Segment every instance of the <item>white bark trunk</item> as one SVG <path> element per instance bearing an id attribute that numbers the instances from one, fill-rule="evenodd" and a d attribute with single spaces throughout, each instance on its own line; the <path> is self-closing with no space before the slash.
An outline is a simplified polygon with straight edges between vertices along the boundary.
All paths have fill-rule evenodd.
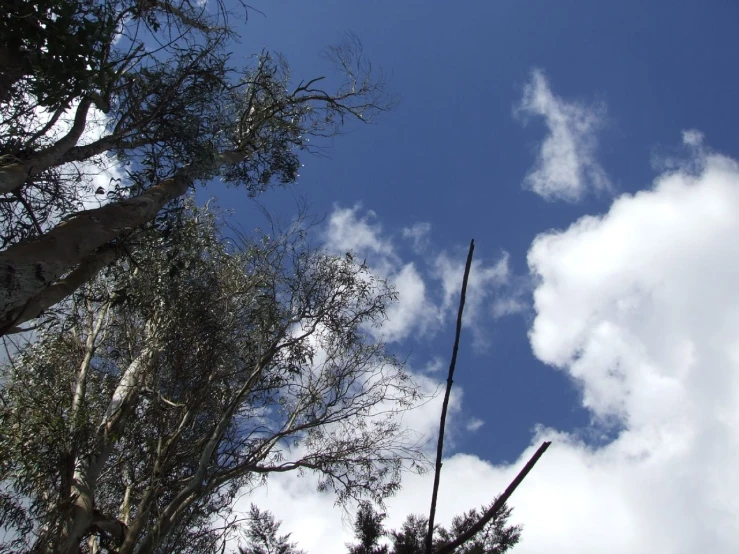
<path id="1" fill-rule="evenodd" d="M 13 320 L 10 326 L 4 333 L 8 335 L 25 331 L 19 326 L 24 323 L 40 316 L 44 311 L 73 293 L 81 286 L 93 278 L 99 271 L 112 263 L 119 255 L 120 249 L 111 246 L 107 246 L 82 261 L 75 270 L 59 281 L 43 289 L 40 293 L 28 300 L 22 311 Z M 0 328 L 0 335 L 3 334 Z"/>

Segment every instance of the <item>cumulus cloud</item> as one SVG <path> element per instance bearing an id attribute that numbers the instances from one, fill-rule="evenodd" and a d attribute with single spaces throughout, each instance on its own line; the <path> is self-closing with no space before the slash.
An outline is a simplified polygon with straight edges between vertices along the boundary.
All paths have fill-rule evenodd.
<path id="1" fill-rule="evenodd" d="M 547 200 L 563 200 L 576 203 L 589 191 L 605 191 L 611 188 L 609 179 L 596 158 L 597 143 L 596 132 L 604 124 L 605 108 L 601 105 L 589 106 L 575 102 L 568 102 L 553 93 L 545 76 L 541 70 L 535 69 L 530 82 L 524 88 L 523 97 L 515 112 L 525 118 L 529 116 L 543 117 L 549 133 L 540 146 L 535 166 L 525 177 L 523 185 Z"/>
<path id="2" fill-rule="evenodd" d="M 654 550 L 672 553 L 733 551 L 739 537 L 732 522 L 739 516 L 739 482 L 734 469 L 739 461 L 739 310 L 736 284 L 739 280 L 739 262 L 735 246 L 739 240 L 739 165 L 734 160 L 711 153 L 655 180 L 652 189 L 618 198 L 605 216 L 583 218 L 564 231 L 540 235 L 529 251 L 529 265 L 540 281 L 534 296 L 536 315 L 530 335 L 533 352 L 543 361 L 565 371 L 582 386 L 584 404 L 598 420 L 613 421 L 624 427 L 617 440 L 606 448 L 592 452 L 571 442 L 565 446 L 579 459 L 586 477 L 599 470 L 598 484 L 609 489 L 610 503 L 631 520 L 613 551 Z M 685 143 L 695 143 L 699 135 L 689 134 Z M 596 522 L 605 531 L 604 522 Z"/>
<path id="3" fill-rule="evenodd" d="M 445 459 L 441 482 L 438 521 L 446 525 L 455 514 L 489 501 L 505 487 L 543 439 L 554 443 L 513 497 L 514 519 L 524 524 L 523 542 L 515 550 L 521 554 L 657 552 L 668 554 L 733 553 L 739 541 L 739 477 L 734 469 L 739 462 L 739 265 L 739 163 L 724 156 L 708 153 L 658 177 L 648 190 L 616 199 L 606 215 L 579 219 L 567 229 L 537 236 L 529 251 L 529 265 L 537 280 L 530 340 L 535 355 L 581 384 L 583 402 L 593 415 L 593 432 L 608 428 L 615 438 L 606 444 L 593 444 L 574 434 L 542 427 L 534 431 L 530 446 L 515 462 L 498 465 L 460 452 Z M 351 535 L 349 521 L 329 505 L 333 499 L 298 487 L 293 476 L 280 476 L 259 501 L 285 520 L 285 528 L 309 552 L 343 553 Z M 395 529 L 409 513 L 426 513 L 433 475 L 408 476 L 400 493 L 388 501 L 388 526 Z"/>

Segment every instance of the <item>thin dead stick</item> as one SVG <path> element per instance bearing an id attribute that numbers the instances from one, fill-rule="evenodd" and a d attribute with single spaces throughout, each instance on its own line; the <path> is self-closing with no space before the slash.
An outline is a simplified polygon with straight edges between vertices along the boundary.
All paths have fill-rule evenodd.
<path id="1" fill-rule="evenodd" d="M 477 522 L 453 541 L 442 546 L 432 554 L 451 554 L 455 548 L 460 546 L 469 540 L 485 526 L 490 520 L 494 518 L 504 505 L 509 498 L 534 466 L 550 445 L 551 441 L 545 441 L 539 448 L 502 494 Z"/>
<path id="2" fill-rule="evenodd" d="M 458 350 L 462 324 L 462 319 L 465 301 L 467 285 L 474 251 L 474 238 L 470 244 L 469 250 L 464 273 L 457 319 L 455 340 L 449 369 L 445 394 L 443 402 L 440 423 L 434 479 L 426 540 L 426 554 L 432 554 L 432 546 L 434 522 L 442 462 L 444 431 L 449 399 L 453 382 L 453 378 Z"/>

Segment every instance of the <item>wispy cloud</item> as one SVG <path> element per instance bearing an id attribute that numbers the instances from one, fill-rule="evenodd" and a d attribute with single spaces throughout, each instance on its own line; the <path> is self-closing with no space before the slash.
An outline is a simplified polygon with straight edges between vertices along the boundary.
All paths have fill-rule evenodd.
<path id="1" fill-rule="evenodd" d="M 403 228 L 402 233 L 403 238 L 411 240 L 416 250 L 423 250 L 428 244 L 428 238 L 431 231 L 431 224 L 427 222 L 420 222 L 408 227 Z"/>
<path id="2" fill-rule="evenodd" d="M 325 248 L 338 253 L 352 251 L 361 259 L 366 261 L 377 274 L 390 280 L 398 291 L 399 301 L 387 310 L 388 319 L 381 329 L 371 331 L 382 333 L 383 339 L 389 342 L 397 342 L 412 336 L 434 336 L 451 317 L 455 316 L 466 256 L 466 249 L 460 248 L 451 253 L 433 248 L 430 238 L 431 225 L 420 222 L 397 233 L 386 232 L 378 220 L 376 214 L 370 210 L 365 211 L 358 205 L 351 208 L 336 207 L 329 217 L 327 227 L 323 237 Z M 476 346 L 485 346 L 485 337 L 481 323 L 485 317 L 516 313 L 525 309 L 518 286 L 511 286 L 512 278 L 506 253 L 502 253 L 499 259 L 489 262 L 481 258 L 474 261 L 470 277 L 464 323 L 474 334 Z M 416 253 L 423 251 L 423 255 L 416 261 L 408 261 L 400 256 L 402 242 L 396 240 L 399 236 L 412 242 Z"/>
<path id="3" fill-rule="evenodd" d="M 610 180 L 596 158 L 597 142 L 596 131 L 603 126 L 606 108 L 602 105 L 589 106 L 575 102 L 568 102 L 553 93 L 543 72 L 536 68 L 532 73 L 531 81 L 524 87 L 523 98 L 514 113 L 525 120 L 529 116 L 543 117 L 549 133 L 540 146 L 535 166 L 525 177 L 522 185 L 548 200 L 563 200 L 577 203 L 589 190 L 604 191 L 611 189 Z"/>
<path id="4" fill-rule="evenodd" d="M 483 324 L 487 316 L 499 317 L 524 311 L 526 304 L 520 300 L 518 289 L 512 285 L 513 278 L 509 263 L 509 256 L 505 251 L 495 263 L 488 264 L 483 260 L 473 260 L 468 283 L 467 298 L 463 323 L 464 327 L 471 330 L 475 347 L 483 350 L 489 346 L 489 326 Z M 454 255 L 442 251 L 435 259 L 434 275 L 441 282 L 443 290 L 442 309 L 451 314 L 458 305 L 466 253 L 460 250 Z M 504 314 L 497 310 L 497 305 L 507 305 L 510 309 Z"/>
<path id="5" fill-rule="evenodd" d="M 465 426 L 466 430 L 473 432 L 478 430 L 479 429 L 484 425 L 484 421 L 478 418 L 472 418 L 467 422 Z"/>
<path id="6" fill-rule="evenodd" d="M 384 259 L 395 259 L 394 249 L 391 241 L 383 237 L 382 225 L 378 222 L 375 212 L 367 209 L 362 215 L 362 208 L 359 204 L 349 209 L 336 206 L 329 218 L 327 228 L 324 234 L 325 245 L 331 250 L 341 252 L 352 251 L 362 256 L 371 256 Z"/>

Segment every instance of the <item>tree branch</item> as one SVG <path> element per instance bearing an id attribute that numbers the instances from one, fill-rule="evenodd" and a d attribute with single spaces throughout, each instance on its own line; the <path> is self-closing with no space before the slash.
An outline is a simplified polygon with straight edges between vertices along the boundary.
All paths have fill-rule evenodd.
<path id="1" fill-rule="evenodd" d="M 75 113 L 74 122 L 69 132 L 51 146 L 40 151 L 28 159 L 5 165 L 0 167 L 0 193 L 10 192 L 22 186 L 28 177 L 38 174 L 57 164 L 64 154 L 71 148 L 76 145 L 86 128 L 88 111 L 93 102 L 91 98 L 83 98 L 80 102 Z"/>

